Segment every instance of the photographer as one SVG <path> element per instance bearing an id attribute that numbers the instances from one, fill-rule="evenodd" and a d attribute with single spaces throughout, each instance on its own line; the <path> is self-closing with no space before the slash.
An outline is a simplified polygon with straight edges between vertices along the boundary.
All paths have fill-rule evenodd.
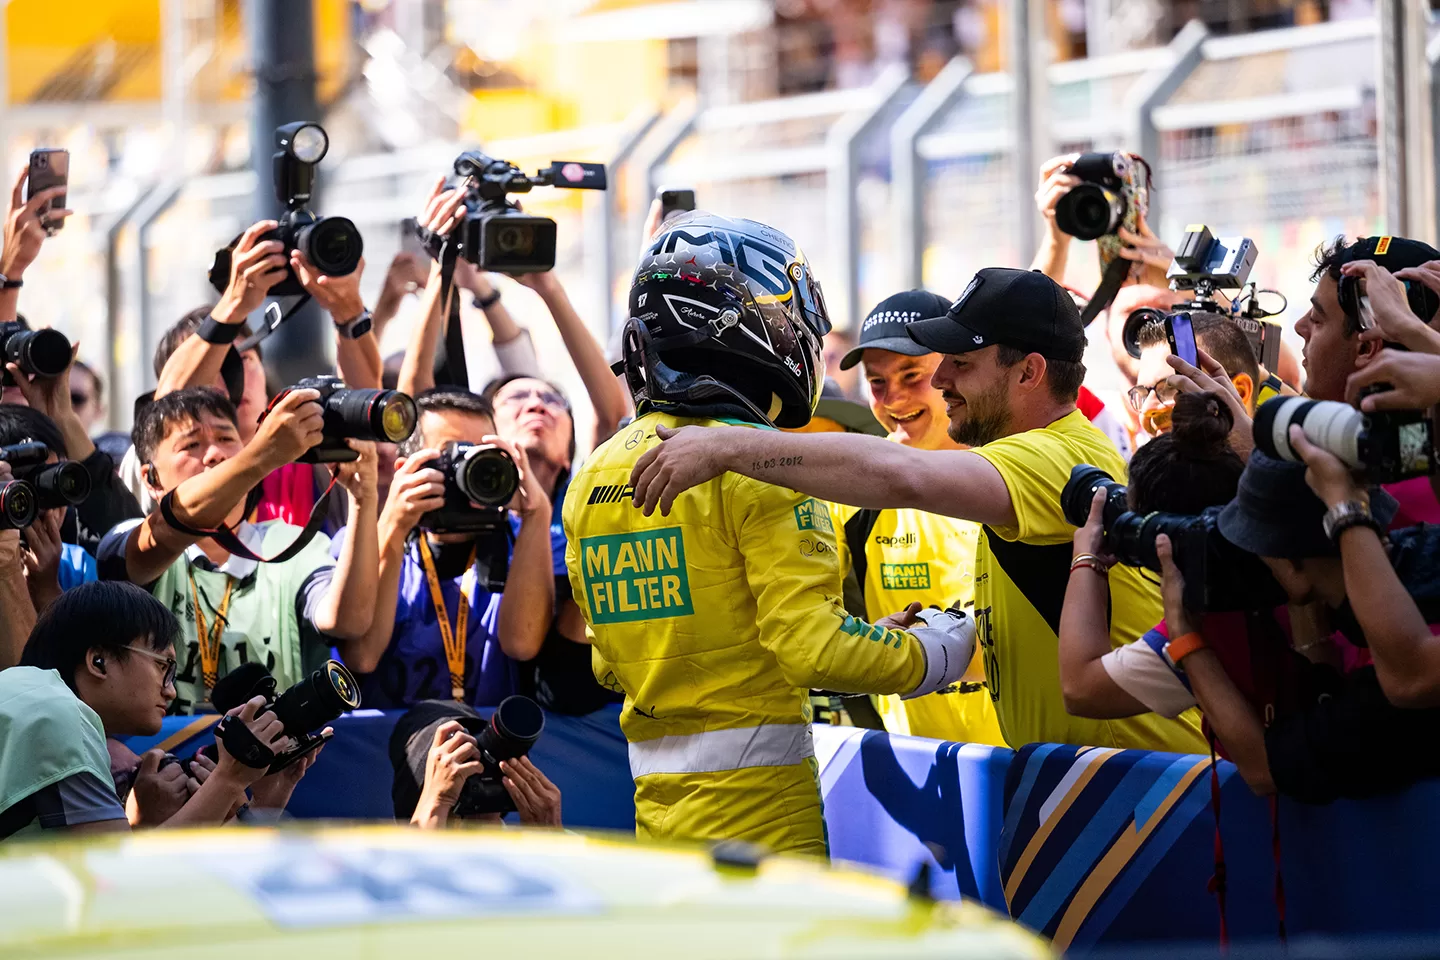
<path id="1" fill-rule="evenodd" d="M 176 621 L 157 600 L 129 584 L 93 583 L 66 593 L 40 618 L 25 649 L 20 666 L 0 671 L 0 754 L 7 760 L 0 772 L 0 839 L 45 830 L 96 832 L 127 829 L 130 824 L 111 775 L 105 737 L 152 736 L 158 732 L 168 704 L 174 697 Z M 216 764 L 200 768 L 190 778 L 178 778 L 173 767 L 160 767 L 160 750 L 144 756 L 133 787 L 139 822 L 173 827 L 223 823 L 245 799 L 245 790 L 260 780 L 264 770 L 243 766 L 218 742 Z M 260 713 L 258 700 L 233 710 L 262 744 L 279 745 L 284 732 L 272 713 Z"/>
<path id="2" fill-rule="evenodd" d="M 55 186 L 41 191 L 27 200 L 24 195 L 29 170 L 28 163 L 22 170 L 14 185 L 4 226 L 3 248 L 0 252 L 0 273 L 5 279 L 0 285 L 0 322 L 15 321 L 18 316 L 18 301 L 24 273 L 37 257 L 46 238 L 48 227 L 72 215 L 74 211 L 67 209 L 44 209 L 53 199 L 67 192 L 67 186 Z"/>
<path id="3" fill-rule="evenodd" d="M 1318 251 L 1311 279 L 1317 282 L 1308 311 L 1296 321 L 1295 329 L 1305 342 L 1306 395 L 1317 400 L 1345 401 L 1349 392 L 1358 396 L 1359 380 L 1353 390 L 1346 389 L 1351 378 L 1394 350 L 1386 342 L 1405 343 L 1413 351 L 1434 352 L 1434 317 L 1414 317 L 1396 283 L 1384 274 L 1440 288 L 1436 272 L 1425 266 L 1440 260 L 1440 251 L 1422 242 L 1399 237 L 1368 237 L 1347 244 L 1343 235 Z M 1386 486 L 1402 508 L 1395 519 L 1396 526 L 1440 521 L 1440 493 L 1435 489 L 1436 479 L 1423 477 Z M 1360 319 L 1340 303 L 1339 286 L 1342 275 L 1365 279 L 1376 287 L 1370 298 L 1377 327 L 1361 336 Z"/>
<path id="4" fill-rule="evenodd" d="M 36 613 L 30 596 L 29 583 L 24 566 L 25 548 L 21 541 L 19 529 L 0 530 L 0 672 L 17 663 L 36 618 Z M 0 484 L 13 480 L 13 475 L 7 462 L 0 460 Z"/>
<path id="5" fill-rule="evenodd" d="M 338 482 L 349 494 L 349 536 L 332 577 L 327 538 L 319 534 L 288 561 L 259 563 L 232 553 L 206 534 L 227 527 L 253 553 L 273 557 L 294 541 L 300 530 L 282 521 L 245 522 L 245 499 L 250 490 L 275 469 L 296 459 L 323 439 L 323 420 L 315 389 L 292 390 L 272 406 L 249 444 L 242 444 L 233 406 L 223 396 L 201 387 L 171 393 L 141 409 L 133 435 L 148 487 L 162 508 L 143 520 L 120 525 L 106 536 L 99 551 L 100 576 L 144 585 L 178 616 L 185 636 L 175 713 L 188 713 L 207 700 L 216 681 L 240 663 L 257 659 L 268 667 L 281 688 L 290 687 L 327 658 L 329 643 L 318 634 L 331 635 L 341 646 L 365 636 L 374 606 L 377 551 L 375 536 L 377 503 L 375 454 L 372 444 L 347 439 L 360 459 L 337 465 Z"/>
<path id="6" fill-rule="evenodd" d="M 1048 741 L 1191 752 L 1204 748 L 1195 719 L 1147 717 L 1108 722 L 1081 721 L 1065 712 L 1054 654 L 1073 531 L 1061 512 L 1060 494 L 1074 465 L 1096 458 L 1112 476 L 1123 476 L 1125 467 L 1115 446 L 1076 408 L 1085 342 L 1078 310 L 1065 290 L 1040 273 L 989 267 L 979 272 L 945 317 L 907 324 L 909 337 L 944 356 L 931 379 L 946 401 L 950 439 L 973 447 L 966 451 L 924 451 L 860 435 L 803 436 L 729 427 L 656 429 L 664 443 L 647 451 L 633 469 L 634 501 L 649 515 L 658 506 L 666 513 L 686 489 L 731 470 L 828 500 L 864 507 L 920 509 L 983 524 L 977 555 L 975 610 L 988 687 L 1008 744 Z M 1135 638 L 1160 617 L 1158 592 L 1132 569 L 1113 573 L 1110 634 L 1117 643 Z"/>
<path id="7" fill-rule="evenodd" d="M 346 662 L 359 676 L 363 703 L 374 708 L 396 708 L 460 691 L 464 704 L 493 705 L 518 690 L 518 662 L 534 659 L 544 641 L 554 603 L 550 533 L 551 505 L 524 450 L 497 436 L 491 407 L 485 400 L 465 390 L 443 387 L 416 397 L 419 416 L 415 431 L 400 447 L 401 457 L 380 519 L 378 579 L 371 603 L 374 613 L 368 630 L 355 642 L 341 647 Z M 519 515 L 503 593 L 487 590 L 480 577 L 496 558 L 481 555 L 481 550 L 506 552 L 506 528 L 499 536 L 426 529 L 426 517 L 446 506 L 447 477 L 434 467 L 448 443 L 498 445 L 520 472 L 521 488 L 509 506 Z M 496 525 L 509 526 L 503 509 L 497 507 Z M 342 543 L 359 534 L 352 524 Z"/>
<path id="8" fill-rule="evenodd" d="M 476 738 L 465 730 L 459 721 L 450 720 L 437 727 L 425 759 L 424 780 L 410 820 L 411 824 L 422 829 L 441 829 L 447 826 L 461 795 L 466 780 L 482 771 L 484 765 Z M 504 760 L 499 763 L 504 788 L 514 802 L 521 823 L 526 825 L 561 827 L 561 793 L 527 756 L 514 760 Z M 502 816 L 497 813 L 474 816 L 475 821 L 496 823 L 502 822 Z M 397 808 L 397 817 L 404 813 Z"/>

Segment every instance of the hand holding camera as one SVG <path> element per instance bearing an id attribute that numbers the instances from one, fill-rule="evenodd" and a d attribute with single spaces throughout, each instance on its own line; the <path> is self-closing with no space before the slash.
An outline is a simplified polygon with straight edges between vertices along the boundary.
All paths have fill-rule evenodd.
<path id="1" fill-rule="evenodd" d="M 24 272 L 37 257 L 45 239 L 50 234 L 46 226 L 62 222 L 74 212 L 68 209 L 50 209 L 51 200 L 65 196 L 67 188 L 64 184 L 42 189 L 27 199 L 25 195 L 25 186 L 31 172 L 28 165 L 16 180 L 4 229 L 3 249 L 0 253 L 0 274 L 12 282 L 20 280 Z"/>
<path id="2" fill-rule="evenodd" d="M 1400 344 L 1411 350 L 1440 354 L 1440 333 L 1429 326 L 1426 318 L 1434 313 L 1435 293 L 1418 281 L 1405 281 L 1371 261 L 1358 260 L 1343 264 L 1337 294 L 1347 318 L 1353 318 L 1360 340 L 1381 340 Z"/>
<path id="3" fill-rule="evenodd" d="M 274 402 L 261 420 L 252 444 L 266 462 L 277 468 L 296 461 L 324 439 L 325 415 L 320 403 L 321 391 L 311 388 L 294 388 L 285 393 Z"/>
<path id="4" fill-rule="evenodd" d="M 326 310 L 337 324 L 346 324 L 360 316 L 365 310 L 364 302 L 360 294 L 360 283 L 364 268 L 364 258 L 360 258 L 350 273 L 338 276 L 329 275 L 320 270 L 301 249 L 291 249 L 289 256 L 290 267 L 302 287 L 322 309 Z"/>
<path id="5" fill-rule="evenodd" d="M 253 761 L 267 752 L 273 757 L 285 753 L 291 745 L 284 725 L 268 704 L 264 696 L 256 695 L 239 706 L 227 711 L 226 718 L 217 729 L 215 744 L 217 752 L 217 764 L 216 775 L 247 789 L 266 774 L 269 764 L 255 765 Z M 252 755 L 246 752 L 236 753 L 236 743 L 241 741 L 263 748 Z M 239 722 L 244 731 L 237 731 L 231 718 Z"/>
<path id="6" fill-rule="evenodd" d="M 436 729 L 426 765 L 425 779 L 420 801 L 416 810 L 416 822 L 420 822 L 426 813 L 438 823 L 443 824 L 459 800 L 466 781 L 473 775 L 480 773 L 484 765 L 476 738 L 465 730 L 459 722 L 453 720 L 444 723 Z"/>
<path id="7" fill-rule="evenodd" d="M 1155 538 L 1155 552 L 1159 563 L 1162 581 L 1161 592 L 1167 630 L 1170 638 L 1178 638 L 1197 631 L 1198 619 L 1185 607 L 1186 580 L 1174 558 L 1173 546 L 1169 536 L 1161 532 Z"/>
<path id="8" fill-rule="evenodd" d="M 287 277 L 287 262 L 282 241 L 269 235 L 279 226 L 275 220 L 263 220 L 251 225 L 241 234 L 230 254 L 228 266 L 228 282 L 212 315 L 218 324 L 241 324 L 248 315 L 261 306 L 273 288 Z"/>
<path id="9" fill-rule="evenodd" d="M 378 496 L 378 454 L 375 442 L 348 438 L 343 441 L 357 455 L 357 459 L 341 463 L 337 466 L 337 481 L 356 502 L 373 502 Z"/>
<path id="10" fill-rule="evenodd" d="M 179 763 L 164 763 L 165 755 L 161 749 L 152 749 L 142 755 L 140 765 L 126 802 L 127 817 L 133 827 L 151 827 L 160 825 L 179 812 L 193 793 L 188 787 L 190 778 Z"/>
<path id="11" fill-rule="evenodd" d="M 1167 272 L 1174 258 L 1174 251 L 1153 233 L 1142 213 L 1137 213 L 1137 229 L 1132 231 L 1121 225 L 1116 234 L 1123 243 L 1118 252 L 1119 256 L 1136 264 L 1131 270 L 1131 278 L 1139 283 L 1162 288 L 1168 284 Z"/>
<path id="12" fill-rule="evenodd" d="M 277 811 L 285 809 L 295 789 L 323 750 L 323 743 L 312 751 L 302 756 L 293 763 L 276 772 L 268 773 L 250 787 L 251 807 L 255 809 L 265 809 Z M 320 734 L 324 737 L 333 736 L 333 728 L 327 727 Z"/>
<path id="13" fill-rule="evenodd" d="M 380 519 L 382 548 L 387 545 L 399 548 L 425 514 L 442 508 L 445 502 L 445 475 L 433 465 L 441 452 L 434 449 L 422 449 L 407 457 L 398 459 L 396 469 Z"/>
<path id="14" fill-rule="evenodd" d="M 1368 414 L 1386 411 L 1423 409 L 1440 404 L 1440 355 L 1392 350 L 1383 350 L 1363 368 L 1351 374 L 1347 381 L 1346 401 Z M 1373 390 L 1374 385 L 1389 385 L 1389 390 Z"/>

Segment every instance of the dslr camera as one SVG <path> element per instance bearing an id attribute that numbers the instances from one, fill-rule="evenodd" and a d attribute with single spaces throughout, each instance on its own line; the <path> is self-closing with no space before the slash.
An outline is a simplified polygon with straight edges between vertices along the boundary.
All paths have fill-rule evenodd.
<path id="1" fill-rule="evenodd" d="M 54 377 L 64 373 L 71 361 L 72 347 L 67 337 L 57 330 L 46 328 L 32 331 L 22 319 L 0 323 L 0 385 L 9 387 L 17 385 L 5 365 L 14 363 L 26 374 L 32 376 Z"/>
<path id="2" fill-rule="evenodd" d="M 421 701 L 399 719 L 392 734 L 390 754 L 395 773 L 395 787 L 392 793 L 397 803 L 397 815 L 408 818 L 425 780 L 429 750 L 437 728 L 449 721 L 458 721 L 467 733 L 475 737 L 482 761 L 482 770 L 466 779 L 453 812 L 460 817 L 508 813 L 516 810 L 513 799 L 504 787 L 499 762 L 525 757 L 544 731 L 544 713 L 535 701 L 523 695 L 512 695 L 502 701 L 488 720 L 482 718 L 468 705 L 451 701 Z M 409 794 L 409 799 L 401 803 L 402 794 Z"/>
<path id="3" fill-rule="evenodd" d="M 282 770 L 321 745 L 329 738 L 316 731 L 346 712 L 359 708 L 361 701 L 358 684 L 348 669 L 337 660 L 327 660 L 323 666 L 277 696 L 275 678 L 258 662 L 245 662 L 220 679 L 212 692 L 211 701 L 217 712 L 226 713 L 256 696 L 265 697 L 266 709 L 273 711 L 296 746 L 278 755 L 259 742 L 238 717 L 225 716 L 216 729 L 216 737 L 236 759 L 251 767 L 267 767 L 270 774 Z M 218 754 L 212 746 L 207 748 L 214 760 Z"/>
<path id="4" fill-rule="evenodd" d="M 466 192 L 464 221 L 454 230 L 459 254 L 480 270 L 506 273 L 511 275 L 550 271 L 554 266 L 557 247 L 557 224 L 550 218 L 524 214 L 507 196 L 527 192 L 538 186 L 602 190 L 608 186 L 604 164 L 558 161 L 530 176 L 512 163 L 490 157 L 477 151 L 467 151 L 454 160 L 453 177 L 447 186 L 463 186 Z M 422 238 L 430 255 L 439 259 L 445 238 L 427 232 Z"/>
<path id="5" fill-rule="evenodd" d="M 1255 447 L 1275 459 L 1300 461 L 1289 440 L 1289 427 L 1299 425 L 1309 441 L 1334 455 L 1353 469 L 1362 470 L 1370 484 L 1386 484 L 1437 472 L 1437 461 L 1433 424 L 1423 411 L 1388 411 L 1366 414 L 1342 402 L 1311 400 L 1303 397 L 1275 397 L 1258 407 L 1253 425 Z M 1378 384 L 1363 393 L 1368 394 L 1390 388 Z"/>
<path id="6" fill-rule="evenodd" d="M 1342 275 L 1338 279 L 1337 296 L 1344 315 L 1347 336 L 1373 329 L 1375 325 L 1374 315 L 1369 301 L 1365 278 Z M 1428 324 L 1440 309 L 1440 296 L 1418 281 L 1401 280 L 1408 306 L 1412 313 Z"/>
<path id="7" fill-rule="evenodd" d="M 287 264 L 285 277 L 270 290 L 270 296 L 298 296 L 306 293 L 288 263 L 291 250 L 300 250 L 319 272 L 331 276 L 346 276 L 357 268 L 363 253 L 363 241 L 359 230 L 351 220 L 343 217 L 317 217 L 307 206 L 312 196 L 317 166 L 329 150 L 328 135 L 317 122 L 299 121 L 278 127 L 275 132 L 277 151 L 272 160 L 274 186 L 277 198 L 286 208 L 275 229 L 264 234 L 260 239 L 282 241 Z M 239 240 L 238 235 L 227 247 L 217 252 L 209 276 L 212 286 L 222 294 L 228 285 L 234 248 Z"/>
<path id="8" fill-rule="evenodd" d="M 1139 157 L 1118 151 L 1113 153 L 1083 153 L 1071 166 L 1069 172 L 1083 181 L 1060 198 L 1055 207 L 1056 223 L 1060 230 L 1081 240 L 1097 240 L 1104 236 L 1116 234 L 1141 192 L 1147 189 L 1148 169 Z"/>
<path id="9" fill-rule="evenodd" d="M 288 393 L 295 390 L 314 389 L 320 393 L 319 403 L 323 411 L 324 421 L 322 441 L 299 458 L 297 462 L 312 463 L 354 462 L 360 456 L 344 442 L 347 438 L 398 443 L 409 437 L 415 429 L 419 413 L 412 398 L 398 391 L 381 389 L 350 389 L 336 376 L 322 375 L 303 379 L 276 395 L 261 419 Z"/>
<path id="10" fill-rule="evenodd" d="M 445 477 L 445 505 L 423 516 L 420 525 L 436 533 L 480 533 L 509 528 L 506 507 L 518 491 L 520 482 L 518 469 L 508 453 L 497 445 L 452 441 L 442 446 L 440 456 L 429 464 Z"/>
<path id="11" fill-rule="evenodd" d="M 1128 509 L 1126 489 L 1100 468 L 1086 464 L 1075 465 L 1061 496 L 1061 508 L 1068 522 L 1077 527 L 1085 525 L 1096 490 L 1106 490 L 1103 514 L 1105 549 L 1123 564 L 1159 573 L 1161 568 L 1154 541 L 1162 532 L 1170 537 L 1174 562 L 1184 578 L 1184 607 L 1195 612 L 1220 612 L 1265 609 L 1285 602 L 1285 595 L 1261 560 L 1226 541 L 1216 526 L 1221 507 L 1210 507 L 1197 516 L 1154 511 L 1145 515 Z"/>
<path id="12" fill-rule="evenodd" d="M 40 510 L 80 505 L 89 497 L 92 487 L 90 475 L 82 464 L 70 461 L 47 464 L 51 451 L 43 443 L 29 441 L 0 447 L 0 460 L 10 465 L 14 479 L 0 485 L 0 529 L 21 529 L 32 525 Z"/>

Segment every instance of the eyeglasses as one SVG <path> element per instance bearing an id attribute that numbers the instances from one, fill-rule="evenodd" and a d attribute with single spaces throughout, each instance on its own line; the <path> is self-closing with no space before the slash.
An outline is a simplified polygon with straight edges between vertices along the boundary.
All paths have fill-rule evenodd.
<path id="1" fill-rule="evenodd" d="M 1154 393 L 1158 402 L 1162 404 L 1170 404 L 1175 398 L 1178 391 L 1167 378 L 1151 386 L 1138 385 L 1131 387 L 1126 394 L 1128 402 L 1132 410 L 1138 413 L 1142 411 L 1150 394 Z"/>
<path id="2" fill-rule="evenodd" d="M 165 670 L 162 682 L 162 688 L 174 686 L 178 665 L 174 658 L 164 657 L 144 649 L 127 644 L 124 649 L 137 653 L 165 666 Z"/>
<path id="3" fill-rule="evenodd" d="M 568 401 L 556 391 L 546 389 L 522 388 L 502 396 L 497 394 L 493 402 L 495 407 L 514 407 L 521 406 L 533 398 L 538 400 L 544 405 L 549 407 L 569 411 Z"/>

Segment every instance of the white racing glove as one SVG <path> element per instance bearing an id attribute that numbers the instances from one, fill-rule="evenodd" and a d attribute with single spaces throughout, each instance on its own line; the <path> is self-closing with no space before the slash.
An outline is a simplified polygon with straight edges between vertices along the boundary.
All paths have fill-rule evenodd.
<path id="1" fill-rule="evenodd" d="M 926 659 L 925 673 L 921 682 L 914 690 L 901 696 L 902 701 L 941 691 L 961 680 L 974 656 L 976 627 L 972 617 L 959 610 L 945 611 L 932 607 L 921 610 L 917 617 L 925 624 L 911 627 L 908 631 L 920 643 Z"/>

